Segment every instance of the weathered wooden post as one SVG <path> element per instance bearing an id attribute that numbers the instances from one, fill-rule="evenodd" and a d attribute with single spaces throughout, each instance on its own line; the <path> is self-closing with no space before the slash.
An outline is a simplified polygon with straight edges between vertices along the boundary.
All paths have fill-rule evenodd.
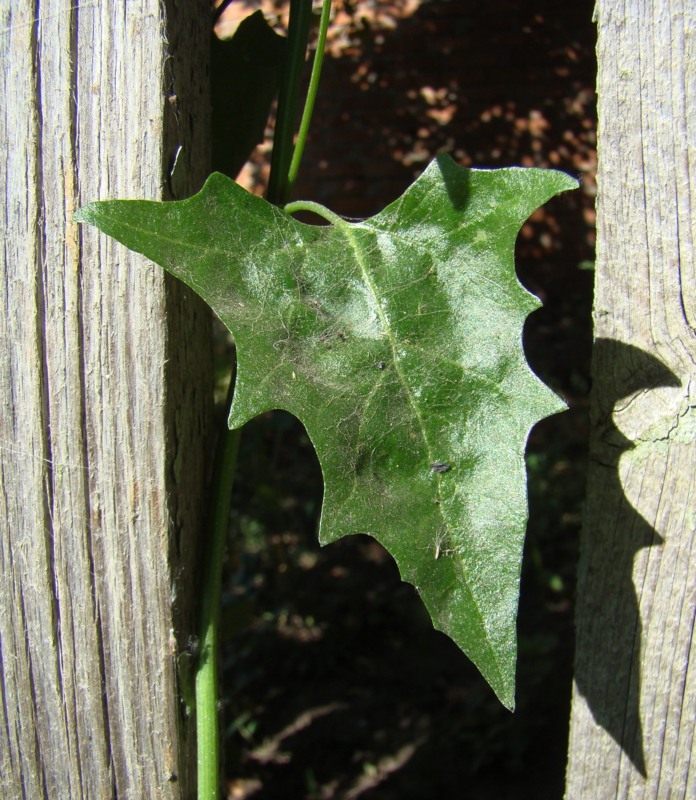
<path id="1" fill-rule="evenodd" d="M 694 631 L 696 592 L 696 6 L 690 0 L 597 0 L 598 41 L 599 159 L 598 234 L 594 317 L 596 341 L 593 369 L 592 432 L 588 495 L 579 574 L 576 664 L 566 791 L 567 800 L 616 798 L 682 800 L 696 797 L 694 758 L 696 710 L 696 662 Z"/>
<path id="2" fill-rule="evenodd" d="M 192 588 L 206 465 L 202 454 L 210 416 L 209 317 L 200 302 L 143 260 L 71 219 L 76 206 L 99 198 L 180 198 L 198 189 L 207 171 L 209 7 L 207 0 L 62 0 L 48 4 L 19 0 L 0 0 L 0 62 L 3 74 L 0 105 L 0 183 L 5 193 L 0 315 L 0 790 L 1 798 L 181 798 L 193 794 L 192 732 L 178 697 L 178 657 L 193 623 Z"/>

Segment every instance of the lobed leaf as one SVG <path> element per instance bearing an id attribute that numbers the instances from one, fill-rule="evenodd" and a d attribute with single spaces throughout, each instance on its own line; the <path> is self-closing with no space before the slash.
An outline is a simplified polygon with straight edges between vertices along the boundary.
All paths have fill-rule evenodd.
<path id="1" fill-rule="evenodd" d="M 561 172 L 533 169 L 468 170 L 457 166 L 448 156 L 439 156 L 397 201 L 372 218 L 351 224 L 333 216 L 330 226 L 307 226 L 216 173 L 192 199 L 178 202 L 106 201 L 84 207 L 78 217 L 160 264 L 202 296 L 234 335 L 239 370 L 229 424 L 235 428 L 268 409 L 285 409 L 300 419 L 317 451 L 325 486 L 319 538 L 325 544 L 348 534 L 369 533 L 393 555 L 403 577 L 417 588 L 434 622 L 470 656 L 505 706 L 513 708 L 519 578 L 527 509 L 524 449 L 530 428 L 540 419 L 564 408 L 562 402 L 529 371 L 521 344 L 523 321 L 540 303 L 518 284 L 513 261 L 515 238 L 528 215 L 555 194 L 576 187 L 578 182 Z"/>

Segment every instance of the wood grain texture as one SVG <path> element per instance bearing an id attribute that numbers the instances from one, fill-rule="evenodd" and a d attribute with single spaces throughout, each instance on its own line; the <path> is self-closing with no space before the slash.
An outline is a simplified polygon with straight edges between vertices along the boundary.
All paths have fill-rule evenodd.
<path id="1" fill-rule="evenodd" d="M 168 280 L 155 267 L 72 220 L 73 210 L 85 202 L 112 197 L 164 198 L 198 189 L 206 169 L 209 8 L 205 0 L 181 3 L 146 0 L 54 1 L 0 0 L 0 61 L 3 79 L 0 113 L 0 185 L 5 186 L 3 276 L 0 285 L 0 624 L 0 798 L 180 798 L 193 793 L 191 732 L 177 693 L 179 655 L 192 628 L 196 538 L 199 532 L 210 393 L 209 317 L 198 301 Z M 176 172 L 169 174 L 180 146 Z"/>
<path id="2" fill-rule="evenodd" d="M 696 797 L 694 725 L 696 718 L 696 644 L 693 639 L 696 602 L 696 194 L 696 5 L 689 0 L 601 0 L 597 3 L 599 148 L 598 235 L 594 317 L 596 341 L 593 368 L 592 427 L 588 495 L 579 569 L 576 661 L 566 791 L 567 800 L 618 798 L 676 800 Z"/>

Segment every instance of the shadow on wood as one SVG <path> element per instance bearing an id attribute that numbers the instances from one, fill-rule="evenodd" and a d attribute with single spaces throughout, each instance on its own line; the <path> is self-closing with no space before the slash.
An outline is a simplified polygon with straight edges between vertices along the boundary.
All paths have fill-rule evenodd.
<path id="1" fill-rule="evenodd" d="M 644 777 L 646 770 L 640 714 L 640 669 L 642 626 L 633 575 L 634 558 L 639 549 L 663 544 L 663 538 L 633 507 L 626 496 L 619 476 L 619 463 L 622 455 L 636 447 L 615 425 L 612 415 L 621 400 L 642 390 L 648 391 L 658 387 L 677 387 L 681 385 L 675 375 L 654 357 L 635 347 L 614 340 L 598 339 L 594 348 L 593 374 L 600 382 L 595 388 L 595 403 L 592 411 L 594 434 L 591 446 L 587 496 L 599 498 L 587 509 L 578 576 L 577 643 L 575 674 L 577 690 L 585 698 L 596 723 L 606 730 L 624 751 Z"/>

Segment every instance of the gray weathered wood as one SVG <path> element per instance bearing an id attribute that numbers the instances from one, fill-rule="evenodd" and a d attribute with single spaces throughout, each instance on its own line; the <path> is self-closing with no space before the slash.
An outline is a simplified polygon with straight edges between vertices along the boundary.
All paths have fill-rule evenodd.
<path id="1" fill-rule="evenodd" d="M 576 662 L 566 792 L 567 800 L 622 798 L 696 799 L 695 721 L 696 717 L 696 643 L 693 638 L 696 599 L 696 250 L 696 5 L 690 0 L 600 0 L 597 4 L 598 38 L 599 161 L 598 232 L 594 321 L 597 340 L 593 368 L 592 433 L 588 496 L 579 567 Z"/>
<path id="2" fill-rule="evenodd" d="M 0 327 L 0 798 L 175 798 L 192 796 L 192 732 L 177 695 L 179 653 L 191 628 L 195 538 L 200 519 L 210 378 L 208 316 L 197 300 L 166 279 L 158 269 L 72 220 L 73 209 L 90 200 L 112 197 L 161 198 L 197 190 L 206 167 L 209 6 L 208 1 L 93 0 L 0 0 L 0 147 L 0 184 L 5 190 Z"/>

